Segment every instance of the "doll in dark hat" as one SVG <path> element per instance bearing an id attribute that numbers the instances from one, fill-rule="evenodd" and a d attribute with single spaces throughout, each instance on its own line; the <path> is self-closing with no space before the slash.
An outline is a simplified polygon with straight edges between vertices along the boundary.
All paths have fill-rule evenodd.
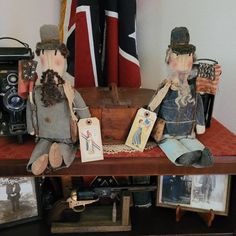
<path id="1" fill-rule="evenodd" d="M 27 170 L 32 172 L 35 175 L 43 174 L 47 170 L 54 170 L 70 166 L 75 157 L 75 154 L 77 150 L 75 143 L 74 132 L 71 127 L 72 123 L 76 124 L 78 119 L 90 117 L 90 112 L 81 96 L 71 85 L 64 77 L 64 73 L 68 51 L 65 45 L 59 41 L 59 31 L 57 26 L 53 25 L 43 25 L 40 29 L 41 42 L 37 43 L 36 49 L 36 53 L 40 58 L 42 73 L 41 84 L 36 86 L 33 90 L 32 97 L 29 97 L 27 105 L 27 128 L 29 133 L 37 136 L 37 142 L 27 166 Z"/>
<path id="2" fill-rule="evenodd" d="M 196 47 L 189 43 L 190 39 L 189 32 L 186 27 L 175 27 L 171 33 L 171 42 L 166 53 L 166 61 L 169 71 L 168 79 L 164 80 L 160 88 L 149 105 L 150 110 L 155 111 L 158 117 L 156 134 L 154 134 L 154 138 L 158 143 L 160 147 L 170 160 L 176 165 L 200 167 L 207 167 L 213 165 L 213 158 L 210 150 L 206 147 L 197 139 L 195 134 L 201 134 L 205 132 L 205 121 L 203 104 L 199 93 L 196 93 L 196 84 L 192 83 L 189 83 L 193 64 L 196 58 L 195 53 Z"/>

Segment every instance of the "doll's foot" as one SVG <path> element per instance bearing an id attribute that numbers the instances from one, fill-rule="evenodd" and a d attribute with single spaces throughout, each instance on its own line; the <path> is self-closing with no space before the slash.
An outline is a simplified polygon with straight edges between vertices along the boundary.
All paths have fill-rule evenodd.
<path id="1" fill-rule="evenodd" d="M 60 149 L 60 145 L 59 147 L 58 143 L 53 143 L 51 146 L 49 153 L 49 162 L 51 166 L 53 169 L 57 168 L 61 166 L 63 161 L 62 155 Z"/>
<path id="2" fill-rule="evenodd" d="M 34 175 L 39 175 L 43 173 L 47 167 L 48 163 L 48 154 L 44 154 L 40 156 L 37 160 L 32 163 L 31 170 Z"/>
<path id="3" fill-rule="evenodd" d="M 199 162 L 201 155 L 202 152 L 200 151 L 191 151 L 193 152 L 189 152 L 182 155 L 176 160 L 176 163 L 184 166 L 191 166 L 195 163 Z"/>
<path id="4" fill-rule="evenodd" d="M 208 148 L 204 148 L 204 150 L 203 150 L 200 158 L 198 162 L 193 165 L 194 167 L 199 168 L 209 167 L 213 165 L 214 161 L 214 159 L 211 152 Z"/>

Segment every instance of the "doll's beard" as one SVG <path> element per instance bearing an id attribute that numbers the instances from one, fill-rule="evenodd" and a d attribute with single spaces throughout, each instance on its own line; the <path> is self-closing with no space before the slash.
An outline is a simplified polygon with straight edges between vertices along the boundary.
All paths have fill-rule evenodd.
<path id="1" fill-rule="evenodd" d="M 195 104 L 195 100 L 192 96 L 190 88 L 188 82 L 188 77 L 190 74 L 190 72 L 185 72 L 171 71 L 171 75 L 169 77 L 177 86 L 178 92 L 178 96 L 175 100 L 175 102 L 178 108 L 178 111 L 181 107 L 185 107 L 188 103 L 193 103 L 193 105 Z"/>
<path id="2" fill-rule="evenodd" d="M 45 106 L 45 107 L 52 106 L 63 101 L 64 99 L 64 94 L 62 90 L 63 89 L 60 89 L 58 85 L 64 84 L 65 81 L 62 78 L 57 72 L 48 69 L 48 70 L 42 73 L 42 80 L 41 78 L 42 90 L 41 94 L 42 98 L 41 99 Z M 56 83 L 55 78 L 57 79 L 58 83 Z"/>
<path id="3" fill-rule="evenodd" d="M 183 82 L 181 79 L 181 81 L 178 88 L 178 96 L 175 100 L 175 102 L 178 107 L 179 110 L 181 107 L 185 107 L 188 103 L 193 103 L 194 106 L 195 102 L 195 99 L 192 97 L 189 85 L 188 84 L 187 80 L 183 80 Z"/>

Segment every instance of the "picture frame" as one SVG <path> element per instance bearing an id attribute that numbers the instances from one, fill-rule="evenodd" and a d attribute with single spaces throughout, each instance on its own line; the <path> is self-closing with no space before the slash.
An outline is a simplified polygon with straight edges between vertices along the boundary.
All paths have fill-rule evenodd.
<path id="1" fill-rule="evenodd" d="M 157 195 L 156 200 L 156 206 L 175 208 L 179 206 L 184 210 L 194 211 L 199 212 L 208 212 L 212 209 L 216 215 L 228 215 L 229 204 L 230 186 L 230 181 L 231 179 L 229 175 L 180 175 L 176 176 L 172 175 L 166 176 L 159 176 L 158 179 Z"/>
<path id="2" fill-rule="evenodd" d="M 0 228 L 4 228 L 36 220 L 41 218 L 40 195 L 39 179 L 32 177 L 1 177 L 0 180 Z"/>

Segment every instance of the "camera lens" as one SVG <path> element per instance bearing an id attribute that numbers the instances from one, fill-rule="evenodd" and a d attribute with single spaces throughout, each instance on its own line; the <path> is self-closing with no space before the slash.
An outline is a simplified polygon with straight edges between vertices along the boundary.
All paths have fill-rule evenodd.
<path id="1" fill-rule="evenodd" d="M 16 73 L 11 73 L 7 76 L 7 80 L 10 85 L 16 85 L 18 80 L 18 77 Z"/>
<path id="2" fill-rule="evenodd" d="M 8 103 L 7 108 L 10 110 L 21 110 L 24 106 L 24 101 L 17 95 L 12 95 L 14 96 L 9 96 L 8 99 Z"/>
<path id="3" fill-rule="evenodd" d="M 21 97 L 15 96 L 13 97 L 11 97 L 9 101 L 10 105 L 14 107 L 19 107 L 19 104 L 20 106 L 22 102 L 20 98 Z"/>
<path id="4" fill-rule="evenodd" d="M 12 89 L 8 91 L 5 95 L 3 99 L 3 103 L 4 103 L 6 109 L 12 111 L 20 111 L 24 109 L 25 107 L 25 101 L 20 97 L 18 95 L 15 89 Z"/>

